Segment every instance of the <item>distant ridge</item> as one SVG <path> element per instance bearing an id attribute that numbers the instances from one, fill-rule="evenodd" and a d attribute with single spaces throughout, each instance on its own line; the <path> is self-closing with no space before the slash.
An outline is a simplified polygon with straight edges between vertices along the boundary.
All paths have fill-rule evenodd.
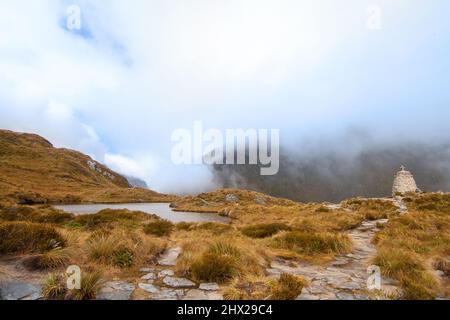
<path id="1" fill-rule="evenodd" d="M 66 203 L 87 202 L 152 202 L 169 201 L 174 198 L 147 189 L 133 188 L 126 178 L 86 155 L 77 151 L 61 148 L 56 148 L 47 140 L 35 134 L 19 133 L 7 130 L 0 130 L 0 196 L 19 200 L 19 202 L 32 203 L 62 202 Z"/>

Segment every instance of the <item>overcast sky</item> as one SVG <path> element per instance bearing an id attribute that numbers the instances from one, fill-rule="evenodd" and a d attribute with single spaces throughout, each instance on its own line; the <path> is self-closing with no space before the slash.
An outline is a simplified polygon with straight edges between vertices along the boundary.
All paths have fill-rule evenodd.
<path id="1" fill-rule="evenodd" d="M 299 141 L 335 139 L 349 128 L 367 128 L 376 141 L 411 140 L 431 143 L 450 136 L 450 2 L 446 0 L 310 0 L 158 0 L 60 1 L 0 0 L 0 127 L 18 131 L 34 132 L 43 135 L 57 146 L 80 150 L 121 173 L 144 179 L 151 188 L 164 192 L 199 191 L 212 187 L 211 174 L 203 166 L 177 167 L 171 164 L 171 133 L 178 128 L 191 128 L 194 120 L 201 120 L 206 128 L 280 128 L 282 144 L 295 146 Z M 78 31 L 68 30 L 66 24 L 66 9 L 72 3 L 81 7 L 82 29 Z M 375 5 L 381 9 L 381 30 L 368 28 L 369 7 Z"/>

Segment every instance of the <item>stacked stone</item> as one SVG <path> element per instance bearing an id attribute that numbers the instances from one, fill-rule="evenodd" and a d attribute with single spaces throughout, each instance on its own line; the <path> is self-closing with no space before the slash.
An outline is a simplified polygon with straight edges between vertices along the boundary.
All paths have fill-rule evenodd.
<path id="1" fill-rule="evenodd" d="M 402 194 L 418 192 L 419 190 L 412 174 L 408 171 L 406 171 L 404 166 L 402 166 L 400 171 L 396 174 L 394 181 L 392 192 L 394 196 L 399 195 L 397 194 Z"/>

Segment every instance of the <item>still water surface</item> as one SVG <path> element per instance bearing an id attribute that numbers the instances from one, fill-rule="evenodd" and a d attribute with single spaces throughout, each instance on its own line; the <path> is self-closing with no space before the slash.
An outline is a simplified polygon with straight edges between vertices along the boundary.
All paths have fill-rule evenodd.
<path id="1" fill-rule="evenodd" d="M 181 222 L 217 222 L 226 223 L 230 222 L 230 219 L 226 217 L 222 217 L 217 214 L 205 213 L 183 212 L 175 212 L 170 208 L 168 203 L 132 203 L 128 204 L 94 204 L 72 205 L 59 205 L 54 207 L 76 215 L 79 214 L 94 214 L 104 209 L 127 209 L 133 211 L 140 211 L 157 215 L 162 218 L 176 223 Z"/>

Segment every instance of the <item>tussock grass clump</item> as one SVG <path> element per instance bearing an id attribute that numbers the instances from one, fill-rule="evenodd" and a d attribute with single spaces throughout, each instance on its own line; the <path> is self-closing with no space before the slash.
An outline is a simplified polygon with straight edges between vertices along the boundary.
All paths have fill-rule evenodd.
<path id="1" fill-rule="evenodd" d="M 270 237 L 276 234 L 281 231 L 290 231 L 291 229 L 292 228 L 287 225 L 282 223 L 273 223 L 269 224 L 263 224 L 251 225 L 242 229 L 242 233 L 247 236 L 253 238 L 265 238 Z"/>
<path id="2" fill-rule="evenodd" d="M 46 280 L 42 289 L 42 294 L 44 299 L 47 300 L 63 300 L 66 298 L 67 290 L 67 286 L 65 282 L 64 284 L 64 277 L 61 275 L 55 273 L 51 274 L 50 274 Z"/>
<path id="3" fill-rule="evenodd" d="M 42 253 L 54 249 L 63 247 L 66 245 L 66 241 L 55 228 L 45 225 L 23 222 L 7 222 L 3 223 L 0 223 L 0 253 L 6 254 L 13 253 L 23 253 L 27 252 L 34 253 Z"/>
<path id="4" fill-rule="evenodd" d="M 174 228 L 174 224 L 172 222 L 165 220 L 156 220 L 158 221 L 154 221 L 147 223 L 144 227 L 144 233 L 149 234 L 161 237 L 164 236 L 169 236 Z"/>
<path id="5" fill-rule="evenodd" d="M 227 300 L 294 300 L 300 295 L 307 282 L 301 277 L 294 275 L 284 273 L 277 279 L 267 280 L 267 278 L 255 277 L 250 277 L 243 279 L 235 279 L 231 284 L 224 292 L 224 299 Z"/>
<path id="6" fill-rule="evenodd" d="M 273 239 L 273 245 L 278 248 L 291 250 L 301 254 L 311 255 L 320 254 L 326 254 L 330 253 L 341 254 L 349 253 L 352 248 L 352 243 L 350 239 L 347 235 L 343 235 L 330 233 L 312 233 L 297 231 L 290 231 L 292 232 L 287 232 Z"/>
<path id="7" fill-rule="evenodd" d="M 263 300 L 270 299 L 270 288 L 266 278 L 255 278 L 251 277 L 250 279 L 237 279 L 233 280 L 232 284 L 225 290 L 223 296 L 225 300 Z"/>
<path id="8" fill-rule="evenodd" d="M 184 231 L 188 231 L 192 230 L 195 226 L 195 224 L 194 223 L 184 222 L 180 222 L 175 225 L 176 230 Z"/>
<path id="9" fill-rule="evenodd" d="M 302 292 L 303 288 L 306 284 L 306 280 L 298 276 L 289 274 L 283 273 L 278 280 L 271 283 L 271 289 L 270 300 L 293 300 L 297 298 Z"/>
<path id="10" fill-rule="evenodd" d="M 317 212 L 326 213 L 332 211 L 331 209 L 325 206 L 322 206 L 318 208 L 314 211 Z"/>
<path id="11" fill-rule="evenodd" d="M 105 209 L 95 214 L 88 214 L 76 216 L 74 221 L 85 227 L 89 229 L 93 229 L 103 227 L 110 227 L 114 223 L 125 223 L 130 224 L 135 223 L 135 224 L 152 219 L 159 219 L 157 216 L 138 211 L 122 210 Z"/>
<path id="12" fill-rule="evenodd" d="M 356 211 L 366 210 L 381 211 L 387 213 L 392 213 L 396 212 L 397 208 L 391 201 L 376 199 L 353 198 L 345 201 L 342 203 L 343 207 Z"/>
<path id="13" fill-rule="evenodd" d="M 307 212 L 301 215 L 292 222 L 293 229 L 304 232 L 320 233 L 325 232 L 329 232 L 333 233 L 337 232 L 350 230 L 358 227 L 365 219 L 363 215 L 358 213 L 343 211 L 345 210 L 335 210 L 326 213 L 318 212 L 312 212 L 314 213 Z"/>
<path id="14" fill-rule="evenodd" d="M 81 282 L 81 289 L 79 290 L 75 289 L 70 291 L 70 299 L 77 300 L 94 300 L 102 285 L 102 273 L 98 271 L 87 273 L 82 273 Z"/>
<path id="15" fill-rule="evenodd" d="M 68 290 L 65 277 L 60 274 L 50 274 L 46 280 L 42 290 L 43 297 L 47 300 L 94 300 L 102 285 L 102 273 L 97 271 L 95 272 L 81 273 L 81 288 L 79 289 Z"/>
<path id="16" fill-rule="evenodd" d="M 35 222 L 42 223 L 49 223 L 58 224 L 65 223 L 73 219 L 74 215 L 69 213 L 57 211 L 49 211 L 51 212 L 41 214 L 34 219 Z"/>
<path id="17" fill-rule="evenodd" d="M 218 282 L 220 283 L 228 281 L 239 274 L 239 260 L 241 256 L 241 251 L 235 246 L 231 244 L 223 242 L 215 242 L 201 255 L 194 260 L 191 266 L 191 273 L 195 280 L 202 281 Z"/>
<path id="18" fill-rule="evenodd" d="M 221 223 L 209 222 L 205 222 L 207 223 L 201 223 L 197 225 L 196 225 L 195 229 L 198 230 L 203 230 L 211 232 L 213 234 L 217 235 L 225 233 L 232 230 L 232 227 L 229 225 Z"/>
<path id="19" fill-rule="evenodd" d="M 416 275 L 421 272 L 425 271 L 425 267 L 418 256 L 403 250 L 393 250 L 383 249 L 385 250 L 380 250 L 374 260 L 374 264 L 380 267 L 385 275 L 389 277 L 400 278 L 404 277 L 406 275 L 414 274 Z"/>
<path id="20" fill-rule="evenodd" d="M 93 260 L 104 264 L 116 266 L 121 268 L 130 267 L 133 263 L 134 251 L 130 247 L 126 245 L 124 241 L 117 236 L 100 235 L 96 235 L 88 241 L 88 253 L 89 257 Z"/>
<path id="21" fill-rule="evenodd" d="M 370 210 L 363 212 L 365 220 L 377 220 L 384 219 L 388 218 L 388 214 L 384 211 Z"/>
<path id="22" fill-rule="evenodd" d="M 67 249 L 55 249 L 45 253 L 32 256 L 24 259 L 23 263 L 26 268 L 30 270 L 39 270 L 54 269 L 66 266 L 69 262 L 71 258 L 71 252 Z"/>
<path id="23" fill-rule="evenodd" d="M 115 266 L 119 266 L 117 267 L 124 268 L 131 267 L 133 263 L 134 254 L 133 251 L 127 248 L 123 248 L 118 250 L 114 252 L 112 257 L 111 258 L 111 263 Z"/>
<path id="24" fill-rule="evenodd" d="M 436 261 L 447 261 L 450 250 L 450 215 L 444 212 L 426 211 L 415 211 L 411 210 L 408 214 L 391 219 L 382 231 L 378 233 L 375 240 L 378 248 L 378 254 L 374 263 L 380 266 L 383 273 L 398 280 L 404 292 L 403 299 L 431 299 L 442 293 L 441 285 L 433 275 L 432 268 L 437 268 Z"/>
<path id="25" fill-rule="evenodd" d="M 64 212 L 47 205 L 35 207 L 28 206 L 22 205 L 15 205 L 11 206 L 5 207 L 0 211 L 0 220 L 7 221 L 22 221 L 26 222 L 47 223 L 60 224 L 69 221 L 73 219 L 74 215 L 69 213 Z"/>
<path id="26" fill-rule="evenodd" d="M 194 261 L 191 267 L 191 271 L 194 279 L 201 281 L 206 281 L 217 282 L 222 283 L 227 281 L 238 275 L 239 271 L 238 267 L 237 262 L 233 257 L 211 253 L 209 252 L 204 254 L 200 257 L 195 260 Z"/>
<path id="27" fill-rule="evenodd" d="M 415 209 L 419 211 L 436 211 L 444 213 L 450 214 L 450 194 L 429 193 L 431 194 L 425 194 L 418 196 L 412 196 L 409 201 L 408 205 L 411 209 Z"/>

